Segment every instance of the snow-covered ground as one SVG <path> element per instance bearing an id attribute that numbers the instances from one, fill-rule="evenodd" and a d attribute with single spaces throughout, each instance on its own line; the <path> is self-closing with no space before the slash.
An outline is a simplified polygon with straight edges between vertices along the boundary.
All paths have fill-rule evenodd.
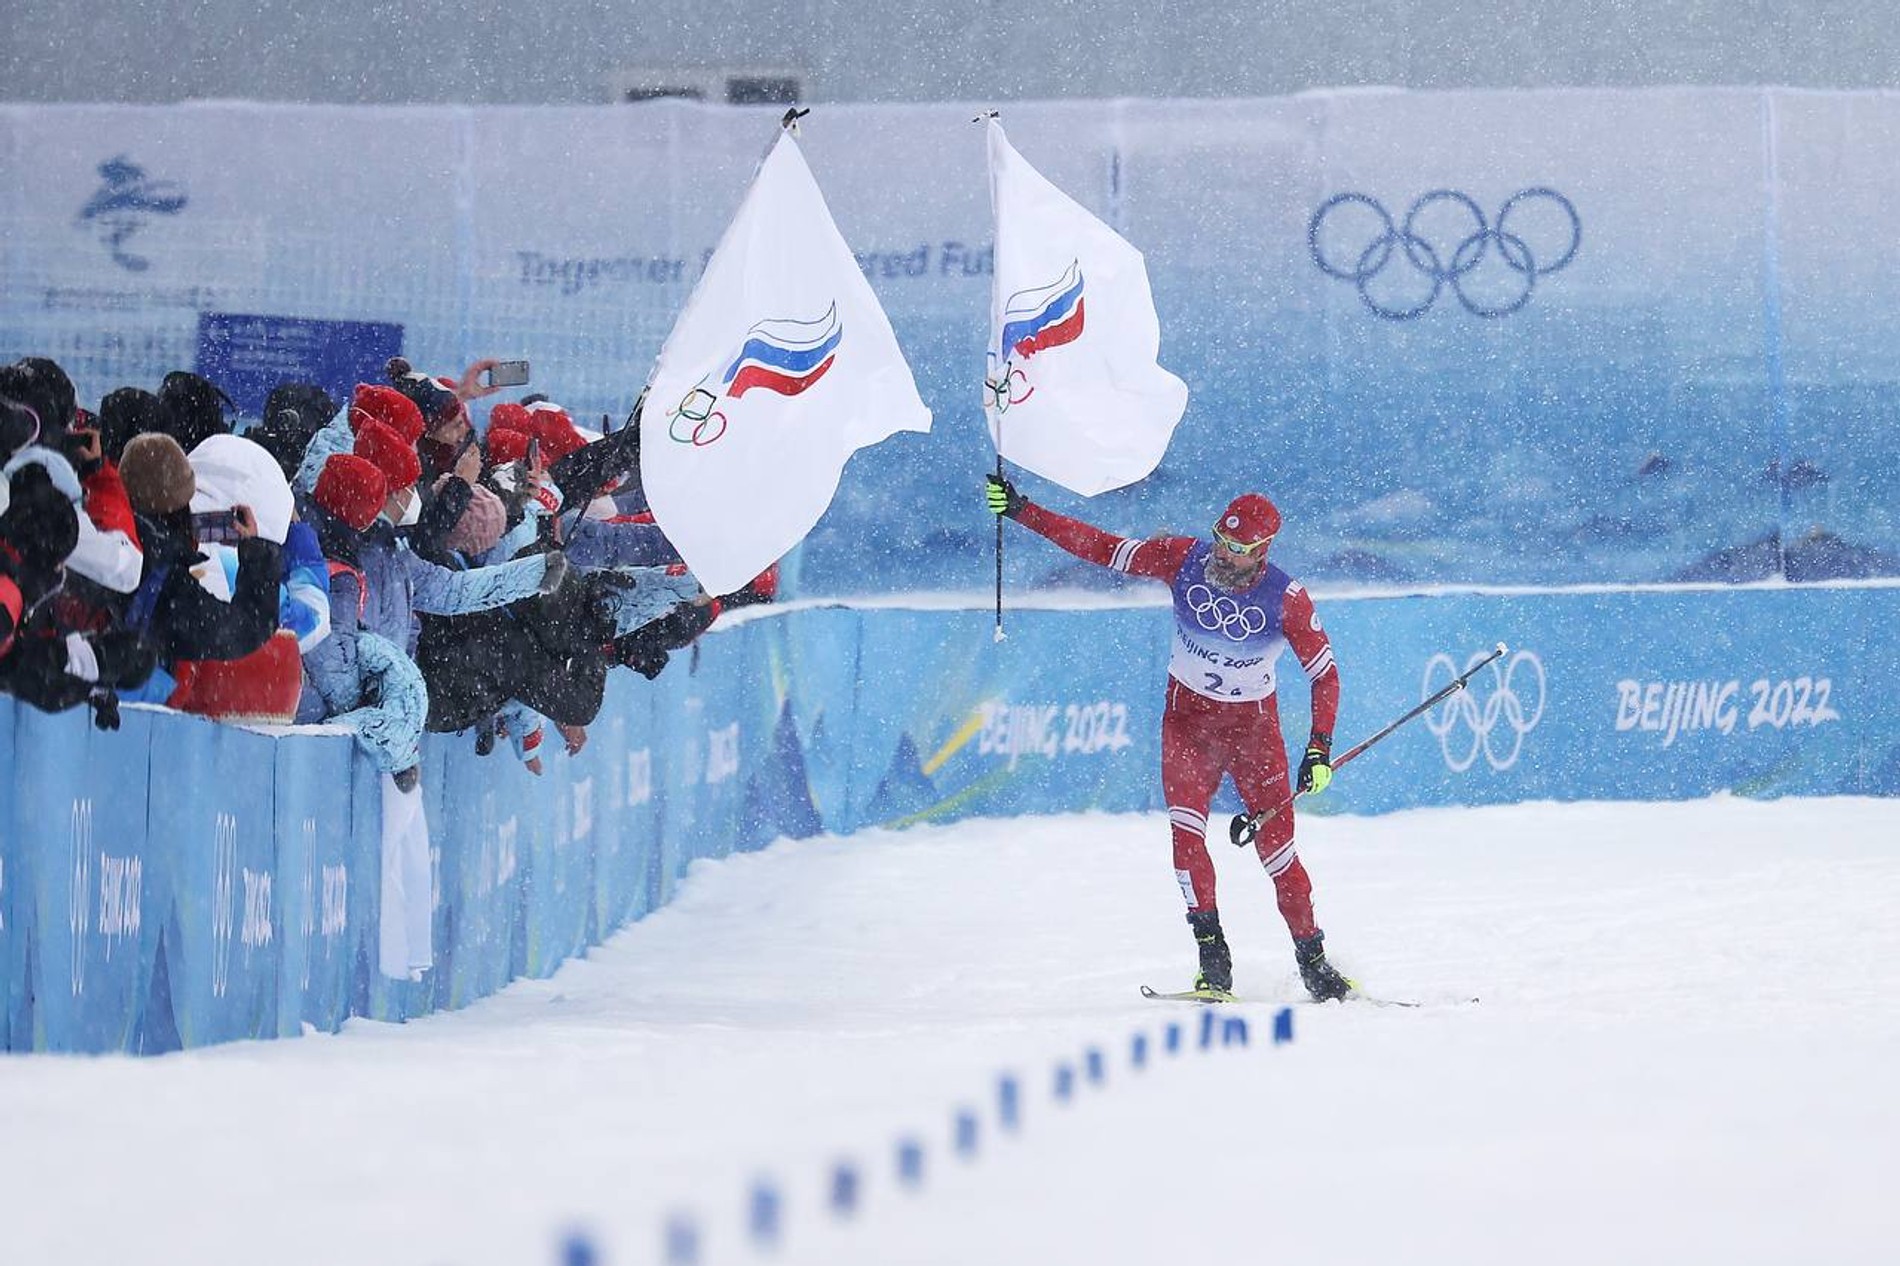
<path id="1" fill-rule="evenodd" d="M 1426 1002 L 1421 1009 L 1296 1005 L 1294 1044 L 1268 1043 L 1272 1014 L 1299 991 L 1267 879 L 1245 854 L 1218 844 L 1224 915 L 1235 957 L 1252 1043 L 1129 1063 L 1132 1035 L 1200 1021 L 1199 1007 L 1142 1001 L 1137 985 L 1182 986 L 1194 968 L 1160 815 L 996 821 L 792 843 L 695 869 L 677 901 L 547 982 L 524 982 L 469 1010 L 394 1028 L 354 1020 L 340 1036 L 226 1047 L 151 1060 L 23 1057 L 0 1060 L 0 1258 L 42 1263 L 551 1263 L 567 1230 L 582 1227 L 611 1266 L 661 1261 L 668 1218 L 693 1218 L 704 1263 L 1473 1263 L 1892 1263 L 1900 1254 L 1900 802 L 1718 799 L 1686 804 L 1548 804 L 1303 821 L 1301 840 L 1335 958 L 1374 993 Z M 784 1239 L 768 1257 L 743 1234 L 756 1182 L 781 1192 Z M 1106 1079 L 1058 1103 L 1053 1070 L 1101 1048 Z M 861 1167 L 859 1211 L 841 1220 L 825 1207 L 834 1164 Z M 1004 1072 L 1021 1078 L 1022 1123 L 999 1133 L 995 1084 Z M 920 1187 L 896 1183 L 894 1148 L 912 1136 L 926 1149 Z M 974 1158 L 952 1153 L 953 1117 L 966 1107 L 981 1121 Z"/>

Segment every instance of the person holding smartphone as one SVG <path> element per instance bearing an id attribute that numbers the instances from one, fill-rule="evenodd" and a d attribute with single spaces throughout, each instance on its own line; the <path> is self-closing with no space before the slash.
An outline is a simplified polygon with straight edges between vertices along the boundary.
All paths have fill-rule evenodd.
<path id="1" fill-rule="evenodd" d="M 123 622 L 143 636 L 167 667 L 179 660 L 234 660 L 257 651 L 277 629 L 282 562 L 281 546 L 258 535 L 255 515 L 249 506 L 233 506 L 230 524 L 239 564 L 229 603 L 214 597 L 191 572 L 202 559 L 189 506 L 196 489 L 196 477 L 182 448 L 167 434 L 136 436 L 127 444 L 120 470 L 145 549 L 140 582 L 124 608 Z"/>

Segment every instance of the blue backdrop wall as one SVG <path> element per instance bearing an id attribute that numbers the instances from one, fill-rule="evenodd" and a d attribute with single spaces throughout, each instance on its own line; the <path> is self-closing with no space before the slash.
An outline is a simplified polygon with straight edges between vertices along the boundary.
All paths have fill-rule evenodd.
<path id="1" fill-rule="evenodd" d="M 619 673 L 586 750 L 535 779 L 504 753 L 478 759 L 467 737 L 432 738 L 424 752 L 435 878 L 436 970 L 420 984 L 387 981 L 374 971 L 379 890 L 380 783 L 346 735 L 303 731 L 263 734 L 155 710 L 127 708 L 122 730 L 101 734 L 79 712 L 50 717 L 0 698 L 0 1048 L 156 1052 L 225 1040 L 335 1029 L 351 1014 L 392 1020 L 469 1003 L 521 975 L 539 976 L 669 899 L 692 862 L 790 837 L 985 815 L 1159 808 L 1158 727 L 1168 623 L 1165 607 L 1146 603 L 1012 609 L 1000 644 L 988 610 L 798 606 L 745 613 L 711 632 L 653 683 Z M 1590 798 L 1900 794 L 1900 718 L 1889 697 L 1900 670 L 1900 585 L 1473 594 L 1320 601 L 1343 674 L 1342 744 L 1376 731 L 1502 640 L 1512 649 L 1459 694 L 1376 748 L 1301 811 L 1377 813 L 1410 806 Z M 1285 662 L 1283 721 L 1292 744 L 1306 733 L 1303 678 Z M 1156 826 L 1156 884 L 1172 884 L 1164 826 Z"/>
<path id="2" fill-rule="evenodd" d="M 1190 385 L 1189 411 L 1153 478 L 1085 507 L 1116 531 L 1202 531 L 1236 491 L 1262 487 L 1289 513 L 1279 557 L 1309 582 L 1556 584 L 1900 575 L 1900 443 L 1900 244 L 1887 207 L 1900 180 L 1900 94 L 1737 89 L 1320 92 L 1262 100 L 1086 101 L 1011 105 L 1004 120 L 1023 155 L 1146 252 L 1161 318 L 1163 360 Z M 540 389 L 590 421 L 624 414 L 776 129 L 775 107 L 354 108 L 225 102 L 164 107 L 0 106 L 0 358 L 46 352 L 71 367 L 85 401 L 195 363 L 254 407 L 273 376 L 348 384 L 398 342 L 419 365 L 452 373 L 479 355 L 528 356 Z M 981 136 L 969 104 L 823 106 L 804 123 L 804 145 L 838 222 L 886 308 L 938 423 L 862 454 L 788 576 L 807 595 L 981 588 L 987 523 L 974 490 L 989 461 L 979 411 L 992 231 Z M 1012 584 L 1110 583 L 1049 553 L 1012 552 Z M 1079 502 L 1029 482 L 1065 510 Z"/>

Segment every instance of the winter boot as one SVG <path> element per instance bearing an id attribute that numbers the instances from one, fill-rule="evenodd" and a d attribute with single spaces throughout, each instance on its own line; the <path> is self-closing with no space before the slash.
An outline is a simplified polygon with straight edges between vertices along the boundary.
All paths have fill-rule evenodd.
<path id="1" fill-rule="evenodd" d="M 1232 988 L 1232 966 L 1231 953 L 1221 928 L 1217 911 L 1212 910 L 1188 912 L 1187 919 L 1195 936 L 1199 953 L 1200 969 L 1195 982 L 1196 990 L 1210 990 L 1228 994 Z"/>
<path id="2" fill-rule="evenodd" d="M 1296 960 L 1302 981 L 1315 1001 L 1324 1001 L 1344 998 L 1354 989 L 1354 984 L 1329 963 L 1325 956 L 1323 933 L 1315 931 L 1311 936 L 1294 940 Z"/>

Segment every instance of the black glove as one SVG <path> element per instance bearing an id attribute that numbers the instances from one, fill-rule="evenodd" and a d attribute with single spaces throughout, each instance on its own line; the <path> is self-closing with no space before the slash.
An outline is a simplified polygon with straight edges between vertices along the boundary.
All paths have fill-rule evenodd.
<path id="1" fill-rule="evenodd" d="M 1013 519 L 1027 503 L 1027 499 L 1021 495 L 1007 478 L 991 474 L 986 476 L 986 502 L 989 512 Z"/>
<path id="2" fill-rule="evenodd" d="M 96 728 L 102 731 L 115 731 L 121 728 L 121 720 L 118 696 L 115 691 L 108 689 L 94 689 L 86 699 L 93 711 L 93 722 Z"/>
<path id="3" fill-rule="evenodd" d="M 1308 746 L 1299 768 L 1297 788 L 1300 793 L 1316 794 L 1325 790 L 1332 777 L 1332 770 L 1330 754 L 1331 742 L 1331 733 L 1314 731 L 1310 737 Z"/>
<path id="4" fill-rule="evenodd" d="M 156 665 L 157 659 L 155 652 L 138 634 L 128 630 L 115 629 L 89 635 L 98 669 L 100 685 L 109 688 L 138 689 L 148 680 Z"/>

